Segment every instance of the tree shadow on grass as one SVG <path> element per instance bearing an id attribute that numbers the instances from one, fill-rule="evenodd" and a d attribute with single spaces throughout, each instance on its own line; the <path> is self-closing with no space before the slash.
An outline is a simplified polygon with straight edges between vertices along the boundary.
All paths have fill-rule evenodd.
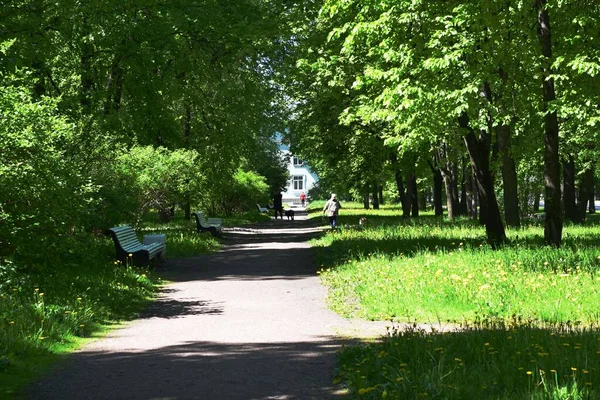
<path id="1" fill-rule="evenodd" d="M 179 345 L 140 351 L 105 353 L 101 352 L 86 352 L 76 353 L 60 368 L 30 388 L 25 397 L 29 399 L 59 400 L 80 399 L 85 392 L 85 399 L 305 399 L 340 399 L 345 397 L 341 386 L 332 384 L 336 350 L 358 342 L 332 337 L 316 337 L 315 341 L 272 343 L 244 343 L 188 342 Z"/>

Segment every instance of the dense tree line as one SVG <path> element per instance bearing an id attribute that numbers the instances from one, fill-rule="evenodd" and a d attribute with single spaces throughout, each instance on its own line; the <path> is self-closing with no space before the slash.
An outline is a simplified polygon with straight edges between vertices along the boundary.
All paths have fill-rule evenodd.
<path id="1" fill-rule="evenodd" d="M 98 232 L 119 223 L 137 221 L 147 210 L 157 210 L 164 216 L 176 205 L 182 206 L 189 218 L 191 207 L 201 207 L 209 213 L 227 214 L 247 209 L 287 184 L 287 171 L 275 141 L 275 132 L 283 130 L 285 115 L 281 90 L 273 81 L 281 46 L 281 20 L 275 16 L 279 9 L 264 1 L 135 1 L 13 0 L 3 3 L 0 18 L 0 197 L 0 256 L 48 254 L 48 246 L 58 246 L 81 233 Z"/>
<path id="2" fill-rule="evenodd" d="M 600 48 L 595 38 L 599 33 L 600 5 L 586 0 L 505 2 L 329 0 L 303 3 L 308 9 L 294 26 L 294 47 L 289 55 L 294 67 L 289 69 L 287 87 L 295 100 L 291 134 L 295 147 L 323 178 L 340 190 L 353 191 L 357 197 L 378 198 L 375 188 L 387 183 L 394 185 L 406 215 L 418 213 L 419 186 L 433 187 L 436 214 L 442 213 L 442 186 L 446 195 L 448 217 L 467 213 L 485 223 L 488 239 L 494 245 L 506 241 L 505 224 L 517 227 L 543 194 L 545 214 L 545 239 L 548 244 L 560 247 L 563 218 L 576 222 L 584 219 L 588 208 L 593 211 L 594 183 L 600 147 L 598 135 Z"/>

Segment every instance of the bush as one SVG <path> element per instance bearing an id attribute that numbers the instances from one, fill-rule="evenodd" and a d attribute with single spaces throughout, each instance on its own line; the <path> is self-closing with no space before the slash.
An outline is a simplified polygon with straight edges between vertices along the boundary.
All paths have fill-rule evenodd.
<path id="1" fill-rule="evenodd" d="M 156 148 L 148 147 L 134 147 L 127 152 L 123 153 L 118 157 L 116 175 L 128 177 L 130 194 L 136 198 L 138 216 L 142 215 L 152 208 L 164 213 L 177 203 L 184 203 L 188 194 L 202 192 L 203 177 L 198 159 L 198 153 L 192 150 L 179 150 L 171 151 L 162 147 Z"/>
<path id="2" fill-rule="evenodd" d="M 56 102 L 46 97 L 34 103 L 29 92 L 19 87 L 8 84 L 0 88 L 0 135 L 3 139 L 0 143 L 0 185 L 4 190 L 0 191 L 0 246 L 0 257 L 14 255 L 32 262 L 44 260 L 48 254 L 53 254 L 52 248 L 60 247 L 61 241 L 76 231 L 87 203 L 96 187 L 79 173 L 77 164 L 68 151 L 74 135 L 73 126 L 56 112 Z"/>
<path id="3" fill-rule="evenodd" d="M 219 211 L 221 211 L 227 215 L 231 215 L 235 212 L 241 212 L 255 208 L 257 203 L 266 203 L 269 192 L 269 187 L 266 182 L 265 178 L 252 171 L 244 171 L 240 168 L 234 174 L 230 183 L 221 185 L 221 190 L 216 196 Z"/>

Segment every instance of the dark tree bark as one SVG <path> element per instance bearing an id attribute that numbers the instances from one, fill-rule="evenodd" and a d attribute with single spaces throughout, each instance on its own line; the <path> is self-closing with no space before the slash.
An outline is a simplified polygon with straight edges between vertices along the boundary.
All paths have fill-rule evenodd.
<path id="1" fill-rule="evenodd" d="M 540 194 L 537 190 L 534 194 L 533 211 L 535 212 L 539 212 L 540 210 L 540 204 L 541 192 Z"/>
<path id="2" fill-rule="evenodd" d="M 460 198 L 459 202 L 460 208 L 460 215 L 468 215 L 467 194 L 467 186 L 466 182 L 467 180 L 467 176 L 470 172 L 466 167 L 463 161 L 460 187 Z"/>
<path id="3" fill-rule="evenodd" d="M 549 13 L 546 8 L 546 0 L 535 0 L 537 10 L 538 28 L 538 35 L 543 58 L 542 84 L 543 88 L 543 111 L 545 115 L 544 123 L 545 128 L 544 166 L 545 188 L 545 223 L 544 236 L 546 244 L 559 248 L 561 244 L 563 223 L 561 205 L 560 170 L 559 151 L 559 129 L 557 113 L 549 110 L 549 106 L 556 98 L 551 66 L 553 60 L 552 51 L 551 34 Z"/>
<path id="4" fill-rule="evenodd" d="M 504 212 L 506 224 L 511 227 L 520 227 L 520 211 L 518 195 L 518 183 L 515 163 L 511 153 L 511 136 L 510 127 L 505 125 L 501 125 L 497 127 L 497 136 L 498 148 L 502 158 L 502 174 L 504 197 L 503 195 Z"/>
<path id="5" fill-rule="evenodd" d="M 416 176 L 412 173 L 412 178 L 409 184 L 411 186 L 412 196 L 411 209 L 411 213 L 412 217 L 418 217 L 419 215 L 419 195 Z"/>
<path id="6" fill-rule="evenodd" d="M 578 212 L 576 204 L 575 175 L 575 163 L 572 156 L 570 154 L 567 160 L 563 160 L 563 186 L 564 190 L 563 197 L 563 203 L 565 215 L 565 219 L 574 222 L 578 222 Z"/>
<path id="7" fill-rule="evenodd" d="M 583 185 L 585 186 L 587 195 L 588 196 L 587 200 L 588 210 L 590 214 L 596 213 L 595 204 L 595 185 L 594 168 L 588 168 L 585 172 L 584 177 L 584 181 Z"/>
<path id="8" fill-rule="evenodd" d="M 471 161 L 477 185 L 478 193 L 482 210 L 482 214 L 485 212 L 484 218 L 488 242 L 493 246 L 500 245 L 506 241 L 506 236 L 503 222 L 500 213 L 494 190 L 494 184 L 491 173 L 489 162 L 491 143 L 491 139 L 489 133 L 485 131 L 481 132 L 479 137 L 476 136 L 473 130 L 470 126 L 468 117 L 465 112 L 459 119 L 460 126 L 466 130 L 464 139 Z"/>
<path id="9" fill-rule="evenodd" d="M 363 198 L 363 206 L 366 210 L 370 209 L 369 196 L 368 190 L 364 195 Z"/>
<path id="10" fill-rule="evenodd" d="M 466 194 L 467 202 L 466 200 L 467 209 L 467 213 L 469 217 L 473 219 L 477 219 L 478 215 L 476 200 L 476 196 L 477 190 L 476 185 L 473 178 L 473 171 L 472 166 L 469 166 L 468 173 L 465 170 L 465 178 Z"/>
<path id="11" fill-rule="evenodd" d="M 448 159 L 448 151 L 446 145 L 443 145 L 439 151 L 437 156 L 440 161 L 439 168 L 443 179 L 446 195 L 446 199 L 448 218 L 452 221 L 458 214 L 458 195 L 456 190 L 457 186 L 456 181 L 456 169 L 453 163 Z M 445 164 L 442 167 L 441 160 L 446 159 Z"/>
<path id="12" fill-rule="evenodd" d="M 457 163 L 451 163 L 449 167 L 451 171 L 451 178 L 452 176 L 451 184 L 451 193 L 453 206 L 455 211 L 455 215 L 463 215 L 460 205 L 459 192 L 458 188 L 459 178 L 458 167 Z"/>
<path id="13" fill-rule="evenodd" d="M 585 169 L 581 177 L 578 188 L 577 209 L 577 217 L 579 222 L 585 221 L 586 217 L 586 213 L 588 205 L 589 196 L 587 191 L 588 187 L 586 180 L 588 173 L 589 169 Z"/>
<path id="14" fill-rule="evenodd" d="M 428 160 L 429 167 L 433 175 L 433 199 L 434 211 L 436 216 L 443 216 L 442 192 L 443 178 L 439 167 L 438 166 L 438 161 L 436 156 L 435 165 Z"/>
<path id="15" fill-rule="evenodd" d="M 427 196 L 425 191 L 424 190 L 420 190 L 419 192 L 418 190 L 418 204 L 419 210 L 426 210 L 427 208 Z"/>
<path id="16" fill-rule="evenodd" d="M 374 184 L 373 189 L 372 187 L 373 193 L 372 191 L 373 205 L 373 209 L 377 209 L 376 210 L 380 208 L 379 206 L 378 191 L 378 186 L 380 185 Z"/>
<path id="17" fill-rule="evenodd" d="M 474 172 L 475 171 L 471 170 L 470 179 L 472 197 L 471 204 L 472 204 L 471 215 L 470 213 L 471 218 L 475 220 L 478 219 L 479 213 L 479 199 L 477 187 L 477 183 L 474 177 Z"/>
<path id="18" fill-rule="evenodd" d="M 383 186 L 379 184 L 378 189 L 379 203 L 380 205 L 384 205 L 383 188 Z"/>
<path id="19" fill-rule="evenodd" d="M 412 171 L 409 171 L 406 176 L 406 193 L 405 198 L 403 204 L 403 217 L 410 217 L 412 207 L 416 194 L 414 191 L 414 187 L 412 183 L 413 179 L 413 175 Z"/>
<path id="20" fill-rule="evenodd" d="M 402 207 L 403 211 L 403 215 L 406 215 L 405 209 L 405 189 L 403 183 L 402 174 L 401 170 L 397 166 L 397 158 L 396 154 L 392 153 L 390 155 L 390 160 L 395 167 L 395 179 L 397 190 L 398 196 L 398 200 Z"/>

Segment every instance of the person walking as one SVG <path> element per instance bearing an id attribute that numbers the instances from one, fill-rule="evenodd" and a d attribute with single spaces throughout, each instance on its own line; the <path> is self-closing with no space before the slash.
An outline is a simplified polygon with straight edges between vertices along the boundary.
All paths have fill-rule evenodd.
<path id="1" fill-rule="evenodd" d="M 302 207 L 305 207 L 306 195 L 303 191 L 300 196 L 301 203 Z"/>
<path id="2" fill-rule="evenodd" d="M 330 223 L 331 229 L 335 229 L 337 225 L 337 218 L 339 210 L 342 208 L 341 203 L 338 201 L 335 193 L 332 193 L 330 199 L 326 203 L 323 209 L 323 216 L 327 211 L 327 215 Z"/>
<path id="3" fill-rule="evenodd" d="M 281 217 L 282 221 L 283 219 L 283 210 L 282 195 L 281 193 L 277 193 L 274 197 L 273 202 L 273 207 L 275 214 L 275 219 L 277 219 L 278 214 L 278 212 Z"/>

